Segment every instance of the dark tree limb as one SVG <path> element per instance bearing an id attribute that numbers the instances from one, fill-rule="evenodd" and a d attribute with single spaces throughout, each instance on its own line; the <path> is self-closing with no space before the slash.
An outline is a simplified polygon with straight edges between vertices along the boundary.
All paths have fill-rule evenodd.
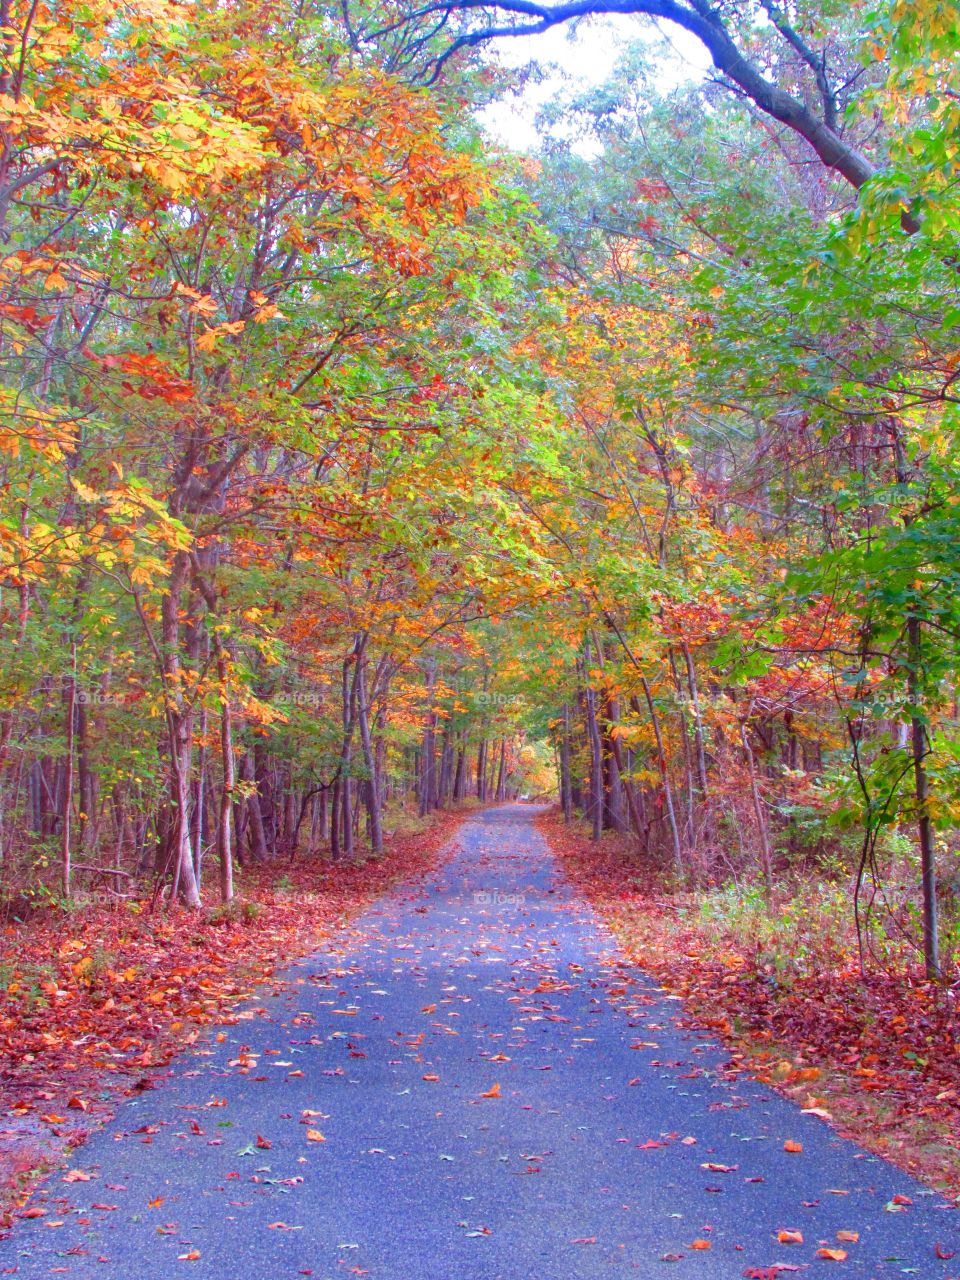
<path id="1" fill-rule="evenodd" d="M 587 16 L 605 15 L 636 15 L 659 19 L 675 24 L 698 39 L 707 50 L 717 70 L 764 113 L 805 139 L 824 166 L 837 172 L 858 192 L 878 171 L 868 156 L 844 139 L 839 131 L 837 97 L 827 74 L 824 55 L 815 53 L 789 23 L 777 4 L 764 5 L 776 29 L 813 74 L 822 111 L 820 115 L 804 101 L 773 82 L 739 49 L 718 8 L 709 0 L 567 0 L 550 4 L 528 0 L 446 0 L 423 5 L 375 34 L 386 34 L 405 24 L 412 25 L 444 15 L 479 13 L 486 15 L 487 23 L 457 36 L 448 47 L 431 61 L 427 83 L 435 83 L 452 57 L 462 50 L 483 45 L 494 39 L 541 34 L 555 26 Z M 918 223 L 905 211 L 901 223 L 909 233 L 918 229 Z"/>

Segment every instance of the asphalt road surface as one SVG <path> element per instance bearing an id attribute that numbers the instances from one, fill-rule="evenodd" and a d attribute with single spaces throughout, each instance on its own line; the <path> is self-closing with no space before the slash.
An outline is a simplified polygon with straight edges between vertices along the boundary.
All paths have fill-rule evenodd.
<path id="1" fill-rule="evenodd" d="M 124 1102 L 114 1120 L 76 1152 L 71 1168 L 54 1174 L 30 1202 L 46 1214 L 22 1220 L 0 1245 L 0 1275 L 97 1277 L 101 1280 L 283 1280 L 369 1276 L 373 1280 L 589 1280 L 625 1276 L 713 1280 L 800 1275 L 937 1280 L 960 1276 L 960 1261 L 937 1257 L 960 1247 L 958 1211 L 764 1087 L 724 1070 L 725 1054 L 706 1035 L 677 1025 L 683 1007 L 628 964 L 590 909 L 562 881 L 526 805 L 484 811 L 462 827 L 459 852 L 430 881 L 385 898 L 315 955 L 296 964 L 229 1023 L 179 1058 L 155 1089 Z M 817 1257 L 819 1249 L 838 1250 L 838 1261 Z"/>

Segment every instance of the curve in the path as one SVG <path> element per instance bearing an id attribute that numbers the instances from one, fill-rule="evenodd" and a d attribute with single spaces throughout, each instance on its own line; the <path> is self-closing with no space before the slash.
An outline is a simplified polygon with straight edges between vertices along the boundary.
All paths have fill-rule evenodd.
<path id="1" fill-rule="evenodd" d="M 879 1279 L 903 1275 L 940 1280 L 960 1274 L 960 1265 L 937 1257 L 958 1246 L 956 1211 L 887 1164 L 871 1157 L 763 1086 L 723 1071 L 724 1054 L 708 1038 L 676 1025 L 679 1005 L 625 963 L 608 933 L 562 881 L 526 805 L 483 812 L 462 827 L 459 853 L 425 885 L 384 899 L 316 955 L 297 964 L 234 1023 L 179 1060 L 159 1088 L 123 1103 L 114 1121 L 76 1153 L 72 1169 L 55 1175 L 32 1201 L 47 1214 L 20 1222 L 0 1247 L 0 1275 L 209 1280 L 285 1280 L 369 1276 L 373 1280 L 597 1280 L 603 1277 L 676 1275 L 687 1280 L 735 1280 L 747 1273 L 767 1277 L 793 1272 Z M 822 1247 L 847 1253 L 841 1262 L 816 1257 Z M 779 1231 L 800 1232 L 803 1243 L 779 1243 Z"/>

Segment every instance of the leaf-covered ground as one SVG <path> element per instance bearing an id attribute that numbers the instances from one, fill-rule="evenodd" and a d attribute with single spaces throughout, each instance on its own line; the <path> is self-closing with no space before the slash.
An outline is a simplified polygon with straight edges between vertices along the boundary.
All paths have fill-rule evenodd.
<path id="1" fill-rule="evenodd" d="M 463 816 L 438 812 L 425 832 L 392 837 L 382 858 L 355 864 L 277 860 L 243 872 L 239 899 L 229 910 L 210 908 L 201 913 L 179 910 L 150 912 L 144 903 L 37 912 L 24 922 L 8 924 L 2 932 L 2 988 L 0 992 L 0 1205 L 8 1207 L 25 1193 L 34 1172 L 56 1161 L 67 1147 L 76 1146 L 111 1113 L 119 1093 L 150 1088 L 149 1073 L 195 1039 L 201 1026 L 216 1019 L 288 960 L 312 951 L 320 939 L 358 914 L 374 897 L 401 881 L 415 880 L 435 866 Z"/>
<path id="2" fill-rule="evenodd" d="M 708 933 L 687 913 L 681 914 L 651 865 L 629 859 L 622 843 L 604 840 L 597 846 L 575 827 L 566 827 L 557 811 L 549 811 L 538 823 L 568 874 L 610 926 L 627 952 L 668 990 L 685 998 L 692 1014 L 731 1048 L 732 1061 L 801 1103 L 827 1113 L 838 1130 L 922 1180 L 960 1201 L 960 1025 L 953 995 L 925 981 L 921 969 L 860 974 L 856 967 L 826 968 L 786 980 L 774 976 L 761 956 L 733 934 Z"/>

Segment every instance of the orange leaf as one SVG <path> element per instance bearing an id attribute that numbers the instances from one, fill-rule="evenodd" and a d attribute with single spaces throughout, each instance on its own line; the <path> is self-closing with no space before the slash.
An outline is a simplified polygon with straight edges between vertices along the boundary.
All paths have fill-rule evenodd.
<path id="1" fill-rule="evenodd" d="M 499 1083 L 495 1083 L 486 1091 L 482 1092 L 480 1096 L 484 1098 L 499 1098 L 501 1095 L 501 1089 Z"/>
<path id="2" fill-rule="evenodd" d="M 177 1260 L 184 1260 L 193 1261 L 198 1260 L 201 1256 L 200 1251 L 196 1249 L 193 1249 L 188 1252 L 177 1256 Z"/>
<path id="3" fill-rule="evenodd" d="M 804 1240 L 802 1232 L 795 1230 L 785 1229 L 778 1231 L 777 1238 L 779 1243 L 784 1244 L 802 1244 Z"/>
<path id="4" fill-rule="evenodd" d="M 711 1247 L 711 1242 L 704 1239 L 695 1239 L 689 1247 L 693 1250 L 709 1250 Z"/>
<path id="5" fill-rule="evenodd" d="M 325 1142 L 326 1140 L 325 1136 L 318 1130 L 312 1128 L 307 1130 L 306 1136 L 308 1141 L 315 1142 Z"/>
<path id="6" fill-rule="evenodd" d="M 839 1230 L 836 1235 L 837 1240 L 842 1243 L 857 1243 L 859 1240 L 859 1233 L 855 1231 L 843 1230 Z"/>
<path id="7" fill-rule="evenodd" d="M 837 1261 L 844 1261 L 848 1256 L 847 1251 L 841 1249 L 819 1248 L 816 1253 L 816 1257 L 826 1260 Z"/>
<path id="8" fill-rule="evenodd" d="M 783 1148 L 785 1152 L 796 1154 L 803 1151 L 803 1144 L 790 1140 L 784 1142 Z"/>

